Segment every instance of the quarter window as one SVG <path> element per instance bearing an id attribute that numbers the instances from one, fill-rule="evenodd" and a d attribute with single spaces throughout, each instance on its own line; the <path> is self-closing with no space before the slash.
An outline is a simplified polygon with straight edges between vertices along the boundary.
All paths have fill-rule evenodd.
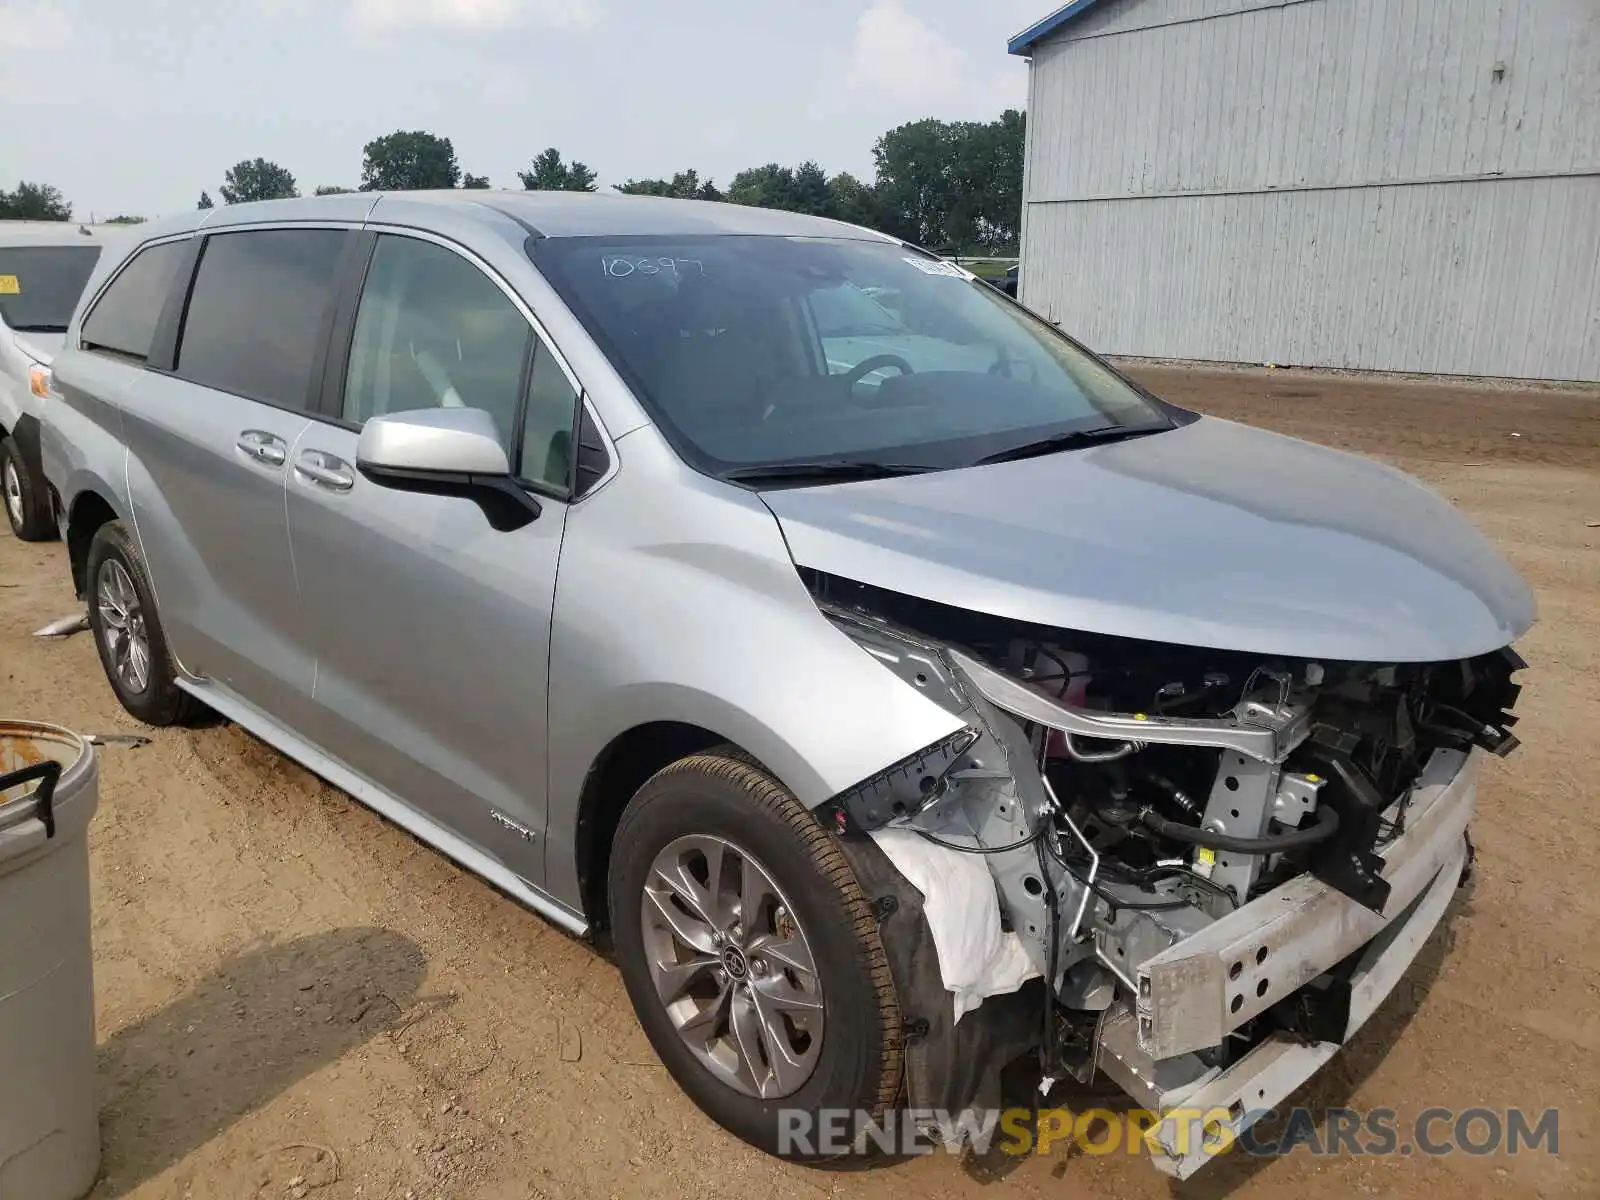
<path id="1" fill-rule="evenodd" d="M 281 407 L 304 410 L 311 407 L 313 364 L 330 318 L 339 256 L 348 235 L 343 230 L 281 229 L 212 235 L 206 242 L 189 302 L 178 354 L 177 373 L 189 381 Z"/>
<path id="2" fill-rule="evenodd" d="M 358 425 L 375 416 L 440 407 L 470 407 L 490 413 L 515 467 L 525 479 L 561 488 L 567 487 L 576 395 L 555 359 L 505 292 L 466 258 L 432 242 L 385 234 L 378 239 L 358 310 L 343 401 L 343 419 Z"/>
<path id="3" fill-rule="evenodd" d="M 523 430 L 523 445 L 520 475 L 525 479 L 564 489 L 569 485 L 573 453 L 572 434 L 578 397 L 561 367 L 547 347 L 540 341 L 535 351 Z"/>
<path id="4" fill-rule="evenodd" d="M 148 359 L 157 326 L 177 272 L 185 257 L 188 242 L 178 241 L 150 246 L 140 252 L 120 271 L 84 320 L 80 341 L 85 350 L 113 352 L 142 362 Z"/>

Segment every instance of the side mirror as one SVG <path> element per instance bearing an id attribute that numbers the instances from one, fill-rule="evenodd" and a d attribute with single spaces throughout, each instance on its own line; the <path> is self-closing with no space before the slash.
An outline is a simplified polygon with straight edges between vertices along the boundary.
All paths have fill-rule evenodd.
<path id="1" fill-rule="evenodd" d="M 513 480 L 509 461 L 493 418 L 483 410 L 467 408 L 440 408 L 390 414 L 369 419 L 362 428 L 357 449 L 357 470 L 376 485 L 397 490 L 465 498 L 476 502 L 494 529 L 509 532 L 525 526 L 541 514 L 539 502 Z"/>

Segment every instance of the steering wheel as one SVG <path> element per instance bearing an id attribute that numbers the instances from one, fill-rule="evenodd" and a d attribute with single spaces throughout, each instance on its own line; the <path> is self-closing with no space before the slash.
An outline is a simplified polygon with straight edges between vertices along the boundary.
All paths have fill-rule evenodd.
<path id="1" fill-rule="evenodd" d="M 880 370 L 892 367 L 907 377 L 916 373 L 909 362 L 899 355 L 885 353 L 865 358 L 842 377 L 847 391 L 851 391 L 866 377 Z"/>

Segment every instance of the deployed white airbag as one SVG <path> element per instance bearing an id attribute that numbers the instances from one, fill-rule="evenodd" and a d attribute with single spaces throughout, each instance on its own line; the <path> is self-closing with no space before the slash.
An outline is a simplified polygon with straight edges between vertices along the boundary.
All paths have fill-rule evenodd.
<path id="1" fill-rule="evenodd" d="M 943 984 L 953 995 L 955 1021 L 979 1006 L 986 997 L 1015 992 L 1024 982 L 1039 976 L 1016 933 L 1003 930 L 995 883 L 981 855 L 963 853 L 937 845 L 905 829 L 880 829 L 869 834 L 881 851 L 924 898 L 924 915 L 930 928 Z"/>

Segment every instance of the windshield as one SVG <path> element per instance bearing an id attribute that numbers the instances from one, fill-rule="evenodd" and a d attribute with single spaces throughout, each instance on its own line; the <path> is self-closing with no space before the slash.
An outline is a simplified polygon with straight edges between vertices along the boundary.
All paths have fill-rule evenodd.
<path id="1" fill-rule="evenodd" d="M 1079 433 L 1092 437 L 1171 425 L 1165 413 L 1124 380 L 1057 331 L 982 283 L 969 280 L 952 265 L 886 241 L 723 235 L 698 238 L 569 238 L 533 242 L 537 264 L 631 385 L 680 454 L 711 473 L 790 463 L 874 462 L 932 469 L 964 466 L 1033 442 Z"/>
<path id="2" fill-rule="evenodd" d="M 83 289 L 97 262 L 100 252 L 100 246 L 0 246 L 0 317 L 13 331 L 64 332 Z"/>

